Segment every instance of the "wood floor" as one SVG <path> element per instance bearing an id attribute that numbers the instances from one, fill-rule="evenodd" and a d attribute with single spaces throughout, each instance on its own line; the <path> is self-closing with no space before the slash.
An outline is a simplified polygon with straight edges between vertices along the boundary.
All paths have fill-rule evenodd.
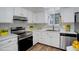
<path id="1" fill-rule="evenodd" d="M 27 50 L 30 51 L 63 51 L 63 50 L 53 47 L 49 46 L 39 43 L 38 43 L 29 49 Z"/>

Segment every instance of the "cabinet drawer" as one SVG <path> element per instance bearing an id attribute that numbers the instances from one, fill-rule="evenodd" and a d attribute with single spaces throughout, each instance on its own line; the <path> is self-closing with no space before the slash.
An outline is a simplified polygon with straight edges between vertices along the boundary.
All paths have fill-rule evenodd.
<path id="1" fill-rule="evenodd" d="M 0 47 L 8 46 L 9 45 L 15 43 L 17 43 L 17 36 L 16 38 L 6 39 L 4 39 L 4 40 L 0 42 Z"/>
<path id="2" fill-rule="evenodd" d="M 0 47 L 0 51 L 18 51 L 18 47 L 16 43 L 15 44 L 9 45 L 5 47 L 1 48 Z"/>

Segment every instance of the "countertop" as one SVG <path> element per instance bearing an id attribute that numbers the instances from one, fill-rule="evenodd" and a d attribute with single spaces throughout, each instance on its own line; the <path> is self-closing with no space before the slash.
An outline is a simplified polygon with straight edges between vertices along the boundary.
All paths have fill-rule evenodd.
<path id="1" fill-rule="evenodd" d="M 68 46 L 67 49 L 67 51 L 78 51 L 76 50 L 72 47 L 72 46 Z"/>
<path id="2" fill-rule="evenodd" d="M 35 31 L 42 31 L 53 32 L 65 33 L 68 34 L 78 34 L 76 32 L 72 32 L 60 31 L 51 31 L 53 30 L 49 31 L 47 31 L 51 29 L 49 28 L 43 28 L 45 29 L 37 30 Z"/>
<path id="3" fill-rule="evenodd" d="M 15 34 L 9 34 L 8 36 L 4 36 L 0 37 L 0 40 L 7 39 L 13 38 L 19 36 Z"/>
<path id="4" fill-rule="evenodd" d="M 60 31 L 60 33 L 64 33 L 73 34 L 78 34 L 76 32 L 72 32 Z"/>

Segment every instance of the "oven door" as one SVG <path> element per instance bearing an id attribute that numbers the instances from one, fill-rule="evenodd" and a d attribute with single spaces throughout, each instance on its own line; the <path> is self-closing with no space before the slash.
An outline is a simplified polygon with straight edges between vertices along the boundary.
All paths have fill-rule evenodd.
<path id="1" fill-rule="evenodd" d="M 19 52 L 20 51 L 25 51 L 30 48 L 33 44 L 33 36 L 30 36 L 30 37 L 22 39 L 23 40 L 19 40 L 18 45 Z"/>

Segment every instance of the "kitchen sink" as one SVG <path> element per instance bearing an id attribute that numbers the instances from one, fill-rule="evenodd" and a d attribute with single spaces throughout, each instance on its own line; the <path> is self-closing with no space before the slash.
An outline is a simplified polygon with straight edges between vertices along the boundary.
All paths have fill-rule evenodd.
<path id="1" fill-rule="evenodd" d="M 56 30 L 48 29 L 45 31 L 58 31 Z"/>

